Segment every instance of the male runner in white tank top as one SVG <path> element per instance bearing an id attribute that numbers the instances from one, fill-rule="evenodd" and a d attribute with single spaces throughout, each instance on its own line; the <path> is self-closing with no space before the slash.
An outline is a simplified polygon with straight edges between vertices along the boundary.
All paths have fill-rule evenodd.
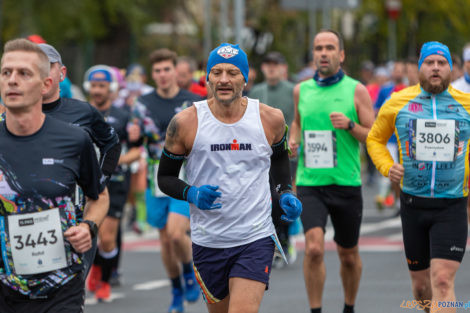
<path id="1" fill-rule="evenodd" d="M 169 124 L 158 175 L 158 182 L 161 190 L 172 197 L 190 201 L 191 237 L 193 244 L 193 257 L 195 272 L 210 313 L 235 312 L 254 313 L 258 311 L 264 292 L 268 285 L 275 244 L 275 232 L 271 217 L 271 200 L 269 182 L 269 172 L 271 167 L 274 180 L 280 194 L 280 205 L 286 213 L 282 218 L 288 221 L 296 219 L 301 213 L 302 205 L 292 192 L 286 138 L 286 126 L 282 111 L 242 96 L 242 91 L 248 75 L 248 63 L 246 55 L 237 45 L 223 44 L 211 52 L 207 66 L 207 80 L 214 97 L 206 101 L 201 101 L 177 114 Z M 177 178 L 183 159 L 187 159 L 186 171 L 189 185 Z"/>

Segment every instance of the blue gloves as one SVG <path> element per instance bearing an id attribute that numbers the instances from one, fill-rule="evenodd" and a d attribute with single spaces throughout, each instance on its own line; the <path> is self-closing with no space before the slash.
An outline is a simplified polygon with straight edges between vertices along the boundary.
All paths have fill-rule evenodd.
<path id="1" fill-rule="evenodd" d="M 219 203 L 213 203 L 217 197 L 221 197 L 221 192 L 215 191 L 220 187 L 218 186 L 207 185 L 203 185 L 199 187 L 191 186 L 188 191 L 187 196 L 187 201 L 196 205 L 199 209 L 203 210 L 207 210 L 220 209 L 222 205 Z"/>
<path id="2" fill-rule="evenodd" d="M 298 198 L 297 200 L 297 197 L 290 193 L 285 193 L 280 196 L 280 205 L 286 214 L 281 216 L 281 220 L 288 222 L 292 222 L 296 220 L 300 215 L 302 211 L 302 204 Z"/>

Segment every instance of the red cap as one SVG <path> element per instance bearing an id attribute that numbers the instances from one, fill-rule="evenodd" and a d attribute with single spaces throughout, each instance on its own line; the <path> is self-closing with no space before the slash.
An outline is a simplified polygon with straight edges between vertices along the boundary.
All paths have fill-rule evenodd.
<path id="1" fill-rule="evenodd" d="M 38 44 L 42 43 L 46 43 L 46 42 L 40 35 L 34 34 L 29 36 L 25 39 L 27 39 L 32 42 Z"/>

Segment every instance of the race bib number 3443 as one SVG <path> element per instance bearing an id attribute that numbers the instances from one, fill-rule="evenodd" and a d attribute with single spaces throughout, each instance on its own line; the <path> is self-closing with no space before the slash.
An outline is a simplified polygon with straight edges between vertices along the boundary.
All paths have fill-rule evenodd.
<path id="1" fill-rule="evenodd" d="M 412 131 L 413 135 L 410 139 L 414 146 L 412 150 L 412 155 L 416 160 L 423 161 L 430 161 L 451 162 L 455 160 L 456 144 L 458 141 L 458 123 L 454 120 L 435 120 L 417 119 L 412 122 Z"/>
<path id="2" fill-rule="evenodd" d="M 310 168 L 334 168 L 336 165 L 336 142 L 335 133 L 332 131 L 316 131 L 306 130 L 304 133 L 304 147 L 305 167 Z"/>
<path id="3" fill-rule="evenodd" d="M 63 237 L 60 220 L 59 210 L 57 208 L 34 213 L 13 215 L 8 216 L 9 234 L 12 256 L 16 274 L 28 275 L 42 273 L 59 269 L 67 266 L 67 262 Z"/>

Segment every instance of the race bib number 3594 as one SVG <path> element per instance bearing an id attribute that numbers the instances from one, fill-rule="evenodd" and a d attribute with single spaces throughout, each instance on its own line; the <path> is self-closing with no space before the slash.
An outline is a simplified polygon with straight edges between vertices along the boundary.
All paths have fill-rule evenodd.
<path id="1" fill-rule="evenodd" d="M 58 209 L 51 209 L 40 212 L 25 214 L 12 215 L 8 216 L 9 234 L 12 256 L 16 274 L 28 275 L 42 273 L 59 269 L 67 266 L 67 262 L 63 237 Z"/>
<path id="2" fill-rule="evenodd" d="M 334 168 L 336 165 L 336 142 L 335 133 L 332 131 L 317 131 L 306 130 L 304 133 L 304 147 L 305 167 L 310 168 Z"/>

